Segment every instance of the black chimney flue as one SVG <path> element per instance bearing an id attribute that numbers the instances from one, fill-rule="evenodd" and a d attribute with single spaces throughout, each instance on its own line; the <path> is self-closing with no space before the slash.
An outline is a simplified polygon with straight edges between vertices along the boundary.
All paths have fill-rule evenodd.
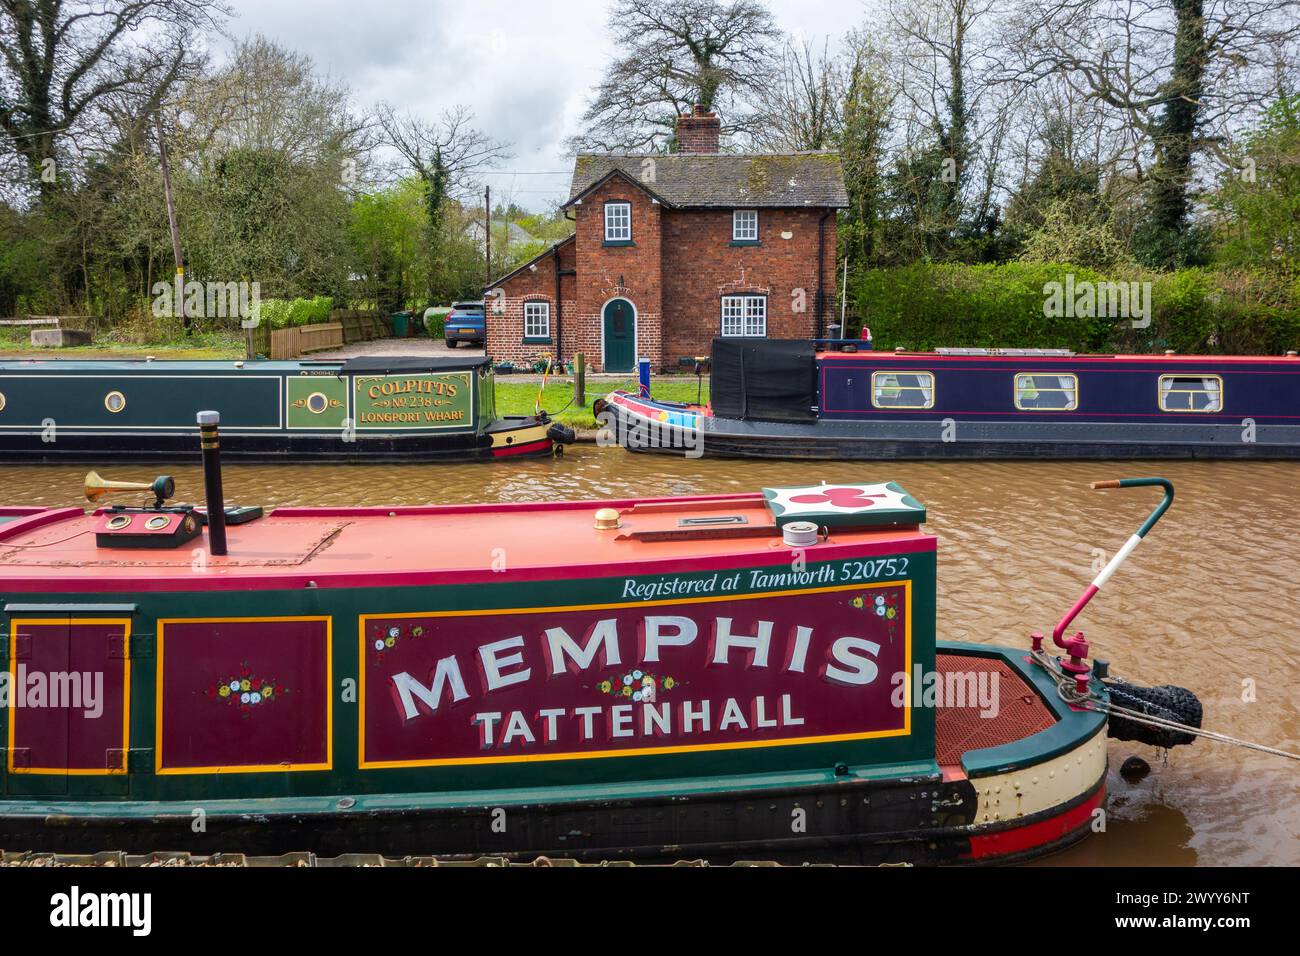
<path id="1" fill-rule="evenodd" d="M 220 458 L 218 427 L 221 419 L 218 411 L 201 411 L 196 415 L 200 430 L 206 502 L 209 550 L 212 555 L 227 555 L 225 511 Z"/>

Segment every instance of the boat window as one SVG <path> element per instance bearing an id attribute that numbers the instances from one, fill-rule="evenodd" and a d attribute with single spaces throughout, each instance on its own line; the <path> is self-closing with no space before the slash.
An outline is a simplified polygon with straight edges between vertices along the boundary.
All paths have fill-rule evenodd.
<path id="1" fill-rule="evenodd" d="M 1020 373 L 1015 376 L 1015 405 L 1017 409 L 1028 410 L 1075 410 L 1078 405 L 1078 378 L 1072 374 L 1054 374 Z"/>
<path id="2" fill-rule="evenodd" d="M 1212 413 L 1223 411 L 1223 382 L 1219 376 L 1196 376 L 1162 375 L 1159 381 L 1159 404 L 1162 411 Z"/>
<path id="3" fill-rule="evenodd" d="M 115 390 L 106 394 L 104 401 L 105 408 L 112 413 L 119 413 L 126 407 L 126 399 L 122 392 Z"/>
<path id="4" fill-rule="evenodd" d="M 934 374 L 929 372 L 881 372 L 872 373 L 872 402 L 876 408 L 912 408 L 923 409 L 933 407 L 935 398 L 934 389 Z"/>

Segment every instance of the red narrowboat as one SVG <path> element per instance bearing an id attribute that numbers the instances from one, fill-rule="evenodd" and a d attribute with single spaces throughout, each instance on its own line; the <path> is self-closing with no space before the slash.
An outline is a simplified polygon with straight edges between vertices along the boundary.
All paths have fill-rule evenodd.
<path id="1" fill-rule="evenodd" d="M 1087 836 L 1105 796 L 1110 683 L 1090 668 L 1083 636 L 1059 640 L 1061 658 L 1042 648 L 936 642 L 936 538 L 924 530 L 925 508 L 897 484 L 819 485 L 709 497 L 434 507 L 227 509 L 209 483 L 209 510 L 166 504 L 171 480 L 124 486 L 92 477 L 89 493 L 138 488 L 155 499 L 138 506 L 0 509 L 0 594 L 6 674 L 0 807 L 0 847 L 66 852 L 159 850 L 537 856 L 646 860 L 679 859 L 942 863 L 1013 862 L 1056 850 Z"/>

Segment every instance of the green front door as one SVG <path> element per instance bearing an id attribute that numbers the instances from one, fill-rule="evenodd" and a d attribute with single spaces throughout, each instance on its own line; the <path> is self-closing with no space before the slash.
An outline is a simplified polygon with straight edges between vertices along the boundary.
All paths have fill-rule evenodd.
<path id="1" fill-rule="evenodd" d="M 605 305 L 603 317 L 604 355 L 603 369 L 607 372 L 632 372 L 635 366 L 635 314 L 631 303 L 624 299 L 614 299 Z"/>

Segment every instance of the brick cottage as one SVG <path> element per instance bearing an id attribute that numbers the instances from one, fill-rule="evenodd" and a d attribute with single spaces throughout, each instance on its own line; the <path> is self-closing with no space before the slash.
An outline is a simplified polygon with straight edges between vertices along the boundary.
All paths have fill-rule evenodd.
<path id="1" fill-rule="evenodd" d="M 648 357 L 655 369 L 675 369 L 683 358 L 707 354 L 714 336 L 816 337 L 824 335 L 835 301 L 836 210 L 848 205 L 841 166 L 835 153 L 729 154 L 719 153 L 720 119 L 698 108 L 677 121 L 678 154 L 578 154 L 566 209 L 575 223 L 575 233 L 487 287 L 487 352 L 495 360 L 529 364 L 546 355 L 568 362 L 580 350 L 597 371 L 631 372 L 638 357 Z"/>

